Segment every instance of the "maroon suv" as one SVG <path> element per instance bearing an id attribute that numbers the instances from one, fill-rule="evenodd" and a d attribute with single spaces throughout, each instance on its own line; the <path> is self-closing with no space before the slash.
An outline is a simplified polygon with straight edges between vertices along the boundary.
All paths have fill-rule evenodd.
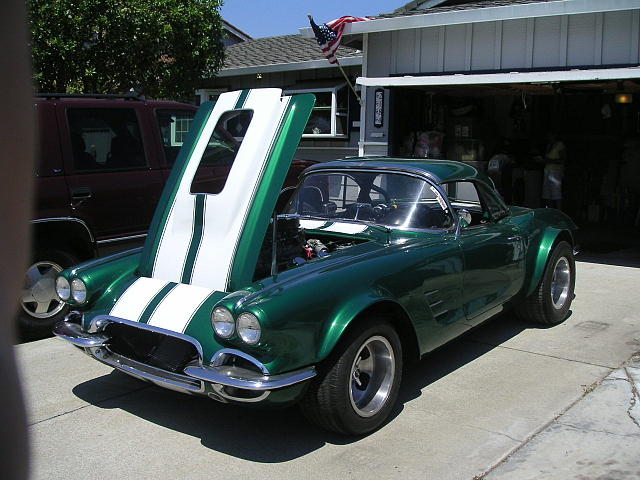
<path id="1" fill-rule="evenodd" d="M 113 96 L 109 95 L 79 96 L 44 94 L 33 102 L 40 132 L 39 159 L 36 164 L 36 199 L 33 223 L 32 262 L 26 273 L 19 320 L 22 330 L 34 333 L 47 333 L 55 322 L 66 314 L 66 307 L 57 297 L 54 284 L 57 273 L 65 268 L 95 256 L 137 246 L 143 241 L 165 182 L 195 115 L 196 107 L 175 102 L 149 101 L 132 96 Z M 291 184 L 305 166 L 306 162 L 295 162 L 287 182 Z M 227 176 L 228 166 L 210 166 L 217 175 Z"/>

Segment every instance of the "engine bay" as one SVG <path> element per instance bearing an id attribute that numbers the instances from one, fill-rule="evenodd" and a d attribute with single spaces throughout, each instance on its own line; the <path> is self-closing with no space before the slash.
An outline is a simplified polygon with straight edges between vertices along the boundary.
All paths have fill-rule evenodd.
<path id="1" fill-rule="evenodd" d="M 304 264 L 324 258 L 337 251 L 349 248 L 368 241 L 364 239 L 348 238 L 328 232 L 321 232 L 315 231 L 308 233 L 300 225 L 299 218 L 278 218 L 275 238 L 276 250 L 275 262 L 276 274 Z M 274 261 L 273 254 L 274 237 L 273 232 L 273 222 L 271 222 L 266 233 L 260 252 L 254 275 L 254 281 L 271 275 Z"/>

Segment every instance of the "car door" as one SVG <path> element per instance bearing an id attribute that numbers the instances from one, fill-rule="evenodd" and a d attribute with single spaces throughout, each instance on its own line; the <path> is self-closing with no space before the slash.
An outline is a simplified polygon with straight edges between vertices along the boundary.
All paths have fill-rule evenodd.
<path id="1" fill-rule="evenodd" d="M 68 187 L 73 215 L 85 220 L 91 227 L 98 242 L 108 242 L 146 233 L 163 186 L 163 177 L 149 151 L 148 139 L 153 138 L 148 130 L 149 126 L 141 121 L 143 104 L 101 105 L 76 105 L 64 102 L 58 105 L 58 119 L 63 128 L 63 153 Z"/>
<path id="2" fill-rule="evenodd" d="M 511 221 L 506 207 L 491 191 L 489 187 L 480 182 L 464 181 L 447 185 L 449 198 L 454 208 L 468 210 L 471 215 L 470 225 L 460 226 L 458 239 L 463 252 L 464 262 L 463 285 L 463 301 L 468 325 L 474 326 L 498 312 L 504 303 L 520 290 L 523 280 L 522 276 L 524 261 L 524 240 L 518 226 Z"/>

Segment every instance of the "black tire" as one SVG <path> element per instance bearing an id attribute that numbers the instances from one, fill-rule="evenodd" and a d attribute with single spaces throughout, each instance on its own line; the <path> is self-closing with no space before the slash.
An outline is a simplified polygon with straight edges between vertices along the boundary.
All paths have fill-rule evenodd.
<path id="1" fill-rule="evenodd" d="M 17 320 L 19 328 L 23 334 L 30 336 L 40 336 L 49 335 L 53 326 L 68 313 L 69 307 L 58 299 L 52 297 L 51 302 L 45 307 L 46 300 L 49 296 L 49 289 L 53 287 L 53 295 L 55 295 L 55 282 L 51 287 L 50 280 L 54 282 L 58 272 L 78 263 L 78 258 L 73 254 L 60 250 L 39 250 L 34 253 L 31 263 L 25 274 L 24 286 Z M 33 282 L 33 273 L 41 275 L 45 283 L 35 287 L 35 283 L 40 282 Z M 39 287 L 39 291 L 34 290 Z M 32 301 L 28 301 L 31 297 Z"/>
<path id="2" fill-rule="evenodd" d="M 402 374 L 402 348 L 398 335 L 393 327 L 382 319 L 371 319 L 365 326 L 351 330 L 340 342 L 334 351 L 319 367 L 318 375 L 313 380 L 300 405 L 305 416 L 312 422 L 324 429 L 348 435 L 360 435 L 375 430 L 387 419 L 397 400 Z M 365 364 L 376 364 L 374 368 L 364 368 Z M 385 359 L 385 351 L 391 354 Z"/>
<path id="3" fill-rule="evenodd" d="M 567 317 L 574 296 L 575 280 L 575 263 L 571 246 L 567 242 L 561 241 L 554 248 L 548 260 L 541 280 L 536 290 L 517 307 L 516 312 L 524 320 L 547 325 L 553 325 L 561 323 Z M 556 281 L 554 286 L 554 272 L 556 276 Z"/>

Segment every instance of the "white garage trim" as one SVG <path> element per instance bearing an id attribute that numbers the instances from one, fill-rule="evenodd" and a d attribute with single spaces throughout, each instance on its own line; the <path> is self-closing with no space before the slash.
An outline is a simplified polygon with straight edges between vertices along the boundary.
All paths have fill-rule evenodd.
<path id="1" fill-rule="evenodd" d="M 640 78 L 640 67 L 626 67 L 622 68 L 552 71 L 518 72 L 483 74 L 464 74 L 421 76 L 384 77 L 359 77 L 356 83 L 369 87 L 398 87 L 421 86 L 467 85 L 530 83 L 538 83 L 605 80 L 616 80 Z"/>

